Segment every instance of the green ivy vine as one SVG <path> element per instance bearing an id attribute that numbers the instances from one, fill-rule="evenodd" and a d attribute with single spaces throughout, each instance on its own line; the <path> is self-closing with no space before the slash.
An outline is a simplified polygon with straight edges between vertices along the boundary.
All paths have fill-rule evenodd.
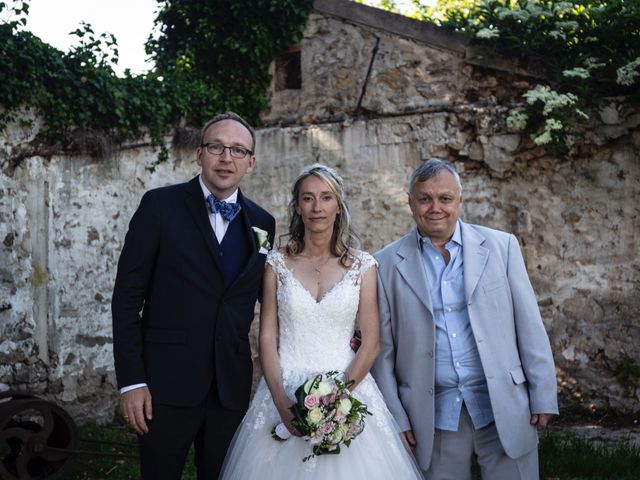
<path id="1" fill-rule="evenodd" d="M 29 10 L 29 0 L 16 0 L 11 3 L 0 1 L 0 14 L 10 19 L 0 24 L 0 114 L 0 130 L 5 129 L 9 121 L 24 118 L 22 111 L 31 111 L 43 121 L 35 142 L 64 150 L 73 150 L 83 133 L 97 132 L 118 144 L 148 135 L 159 150 L 159 161 L 165 159 L 168 153 L 162 137 L 179 125 L 201 126 L 208 118 L 223 110 L 234 110 L 255 124 L 259 124 L 259 112 L 267 106 L 266 95 L 270 79 L 268 67 L 278 53 L 300 41 L 312 0 L 207 0 L 160 0 L 155 25 L 158 34 L 146 43 L 147 54 L 155 61 L 155 68 L 145 75 L 134 75 L 127 70 L 122 77 L 115 74 L 113 67 L 118 61 L 117 43 L 111 34 L 96 34 L 89 24 L 81 24 L 74 33 L 79 43 L 69 52 L 62 52 L 43 42 L 25 29 Z"/>

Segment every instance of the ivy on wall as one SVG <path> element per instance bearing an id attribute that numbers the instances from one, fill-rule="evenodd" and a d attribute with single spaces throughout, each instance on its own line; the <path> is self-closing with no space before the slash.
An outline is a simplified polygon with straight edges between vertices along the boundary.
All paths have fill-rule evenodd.
<path id="1" fill-rule="evenodd" d="M 269 65 L 278 53 L 299 42 L 312 4 L 312 0 L 237 0 L 231 1 L 163 0 L 156 22 L 160 29 L 160 37 L 147 41 L 147 52 L 156 61 L 156 72 L 177 87 L 175 107 L 175 116 L 188 118 L 200 125 L 215 113 L 227 109 L 235 110 L 257 123 L 259 114 L 267 105 L 266 93 L 271 78 L 268 71 Z"/>
<path id="2" fill-rule="evenodd" d="M 78 45 L 66 53 L 57 50 L 25 30 L 30 0 L 18 0 L 11 3 L 0 1 L 0 13 L 10 18 L 0 25 L 0 104 L 4 109 L 0 115 L 1 130 L 24 109 L 33 111 L 44 122 L 37 138 L 39 142 L 66 150 L 73 148 L 75 139 L 84 132 L 101 132 L 116 144 L 148 135 L 160 150 L 159 161 L 167 157 L 162 137 L 178 125 L 202 125 L 207 119 L 223 110 L 234 110 L 255 124 L 259 123 L 259 113 L 266 105 L 266 94 L 270 79 L 268 71 L 270 62 L 282 51 L 300 40 L 312 0 L 208 0 L 161 0 L 155 22 L 159 35 L 146 43 L 147 52 L 156 63 L 155 69 L 145 75 L 133 75 L 128 71 L 120 78 L 112 70 L 118 59 L 117 45 L 113 36 L 106 34 L 97 35 L 88 24 L 83 24 L 73 33 L 78 39 Z"/>

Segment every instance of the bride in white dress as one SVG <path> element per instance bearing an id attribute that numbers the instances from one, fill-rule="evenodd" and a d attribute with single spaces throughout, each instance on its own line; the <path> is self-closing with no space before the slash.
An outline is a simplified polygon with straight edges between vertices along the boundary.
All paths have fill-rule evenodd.
<path id="1" fill-rule="evenodd" d="M 304 169 L 294 184 L 289 210 L 291 221 L 286 249 L 269 251 L 263 284 L 259 342 L 261 363 L 264 372 L 248 411 L 237 432 L 227 454 L 220 479 L 350 479 L 420 479 L 422 475 L 405 444 L 376 384 L 369 371 L 378 352 L 378 316 L 376 294 L 376 263 L 372 256 L 353 247 L 357 240 L 351 228 L 350 215 L 344 199 L 343 181 L 333 169 L 316 163 Z M 347 380 L 353 380 L 352 395 L 366 404 L 372 415 L 366 417 L 364 430 L 348 447 L 342 446 L 340 454 L 315 456 L 303 462 L 312 452 L 312 445 L 303 439 L 291 423 L 293 416 L 289 409 L 293 402 L 295 389 L 313 374 L 335 370 L 343 372 Z M 271 437 L 272 428 L 282 421 L 293 436 L 285 441 L 277 441 Z M 356 354 L 349 345 L 357 322 L 361 331 L 361 345 Z"/>

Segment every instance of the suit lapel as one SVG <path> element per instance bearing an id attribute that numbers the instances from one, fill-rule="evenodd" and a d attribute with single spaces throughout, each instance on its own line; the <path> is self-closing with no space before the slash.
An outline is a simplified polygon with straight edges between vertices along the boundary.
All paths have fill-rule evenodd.
<path id="1" fill-rule="evenodd" d="M 467 303 L 470 301 L 481 277 L 487 262 L 489 253 L 488 249 L 482 246 L 484 239 L 479 233 L 463 222 L 460 222 L 462 231 L 464 274 L 464 284 Z"/>
<path id="2" fill-rule="evenodd" d="M 250 204 L 246 201 L 240 190 L 238 192 L 238 201 L 242 207 L 240 213 L 245 231 L 245 235 L 250 239 L 250 244 L 252 245 L 250 257 L 248 258 L 245 266 L 231 286 L 232 286 L 246 274 L 252 267 L 258 258 L 258 247 L 256 237 L 252 229 L 252 210 Z"/>
<path id="3" fill-rule="evenodd" d="M 433 316 L 433 310 L 429 287 L 427 283 L 426 277 L 422 263 L 421 252 L 417 243 L 417 239 L 414 233 L 409 233 L 400 243 L 396 252 L 402 259 L 395 265 L 398 271 L 410 288 Z"/>
<path id="4" fill-rule="evenodd" d="M 218 261 L 219 246 L 209 220 L 202 191 L 197 176 L 187 184 L 188 196 L 187 194 L 185 201 L 188 209 L 192 216 L 194 221 L 204 238 L 213 261 L 222 276 L 222 269 Z"/>

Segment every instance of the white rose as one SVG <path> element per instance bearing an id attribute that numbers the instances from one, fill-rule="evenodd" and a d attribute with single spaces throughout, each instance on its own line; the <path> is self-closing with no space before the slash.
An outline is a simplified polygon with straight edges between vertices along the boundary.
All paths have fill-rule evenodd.
<path id="1" fill-rule="evenodd" d="M 339 443 L 343 440 L 345 433 L 344 429 L 338 428 L 333 433 L 330 438 L 330 443 L 334 444 L 338 444 Z"/>
<path id="2" fill-rule="evenodd" d="M 319 408 L 315 408 L 310 411 L 309 412 L 307 416 L 307 421 L 312 424 L 317 424 L 323 419 L 323 415 L 321 410 Z"/>
<path id="3" fill-rule="evenodd" d="M 319 396 L 324 396 L 328 395 L 332 393 L 332 389 L 330 385 L 328 383 L 321 381 L 318 385 L 315 393 Z"/>
<path id="4" fill-rule="evenodd" d="M 348 398 L 344 398 L 339 400 L 337 410 L 345 415 L 349 413 L 352 407 L 352 403 L 351 402 Z"/>

